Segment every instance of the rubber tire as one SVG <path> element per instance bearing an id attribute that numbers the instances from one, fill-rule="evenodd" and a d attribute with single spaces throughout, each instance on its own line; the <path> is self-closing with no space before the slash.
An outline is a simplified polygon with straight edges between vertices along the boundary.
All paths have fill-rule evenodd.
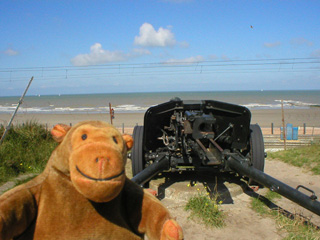
<path id="1" fill-rule="evenodd" d="M 136 175 L 144 169 L 145 162 L 144 160 L 143 141 L 143 137 L 144 127 L 142 126 L 135 126 L 133 131 L 133 135 L 134 143 L 133 147 L 131 151 L 132 171 L 134 177 Z"/>
<path id="2" fill-rule="evenodd" d="M 265 158 L 264 144 L 263 135 L 260 126 L 257 124 L 253 124 L 255 125 L 250 125 L 250 131 L 251 129 L 250 138 L 250 144 L 251 162 L 253 167 L 263 172 L 264 172 Z M 251 185 L 255 185 L 258 183 L 256 183 L 251 179 L 249 179 L 249 184 Z"/>

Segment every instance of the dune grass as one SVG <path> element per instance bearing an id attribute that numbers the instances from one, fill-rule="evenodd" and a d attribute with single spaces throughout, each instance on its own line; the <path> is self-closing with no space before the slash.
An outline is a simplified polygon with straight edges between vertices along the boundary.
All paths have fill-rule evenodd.
<path id="1" fill-rule="evenodd" d="M 291 149 L 284 151 L 272 152 L 268 153 L 268 159 L 276 159 L 287 163 L 295 166 L 303 168 L 310 171 L 314 174 L 316 175 L 320 175 L 320 144 L 314 144 L 309 146 Z"/>
<path id="2" fill-rule="evenodd" d="M 268 191 L 265 195 L 258 198 L 253 198 L 251 202 L 251 207 L 263 217 L 270 217 L 275 219 L 277 225 L 280 230 L 284 230 L 287 232 L 287 236 L 282 239 L 285 240 L 303 240 L 307 239 L 314 240 L 320 240 L 320 231 L 310 222 L 298 215 L 291 216 L 291 218 L 286 215 L 288 214 L 283 213 L 283 210 L 277 208 L 275 209 L 271 209 L 267 207 L 264 198 L 271 202 L 276 202 L 276 200 L 281 198 L 280 194 L 270 191 Z"/>
<path id="3" fill-rule="evenodd" d="M 17 126 L 13 126 L 8 132 L 6 137 L 0 147 L 0 183 L 6 182 L 12 178 L 25 173 L 40 173 L 44 168 L 52 152 L 57 145 L 52 138 L 50 133 L 44 126 L 34 122 L 25 122 L 27 123 Z M 0 135 L 2 136 L 4 130 L 4 126 L 0 126 Z"/>

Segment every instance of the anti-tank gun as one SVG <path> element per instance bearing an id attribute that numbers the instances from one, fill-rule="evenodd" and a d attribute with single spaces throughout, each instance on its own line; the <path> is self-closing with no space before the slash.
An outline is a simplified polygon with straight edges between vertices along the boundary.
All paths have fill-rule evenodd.
<path id="1" fill-rule="evenodd" d="M 218 172 L 235 172 L 249 179 L 249 184 L 255 183 L 265 186 L 315 213 L 320 215 L 320 204 L 311 190 L 302 186 L 298 186 L 312 192 L 311 197 L 279 181 L 264 173 L 265 156 L 262 132 L 258 124 L 250 124 L 251 118 L 250 110 L 242 106 L 212 100 L 194 101 L 184 101 L 176 98 L 168 102 L 149 108 L 144 117 L 144 126 L 136 126 L 133 131 L 134 145 L 131 154 L 133 176 L 132 180 L 145 187 L 150 180 L 160 172 L 189 171 L 212 171 L 212 175 Z"/>

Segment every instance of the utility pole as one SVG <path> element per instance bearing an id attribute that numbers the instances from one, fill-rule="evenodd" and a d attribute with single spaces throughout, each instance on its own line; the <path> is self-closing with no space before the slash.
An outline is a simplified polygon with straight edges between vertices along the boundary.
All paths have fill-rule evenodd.
<path id="1" fill-rule="evenodd" d="M 285 126 L 284 111 L 283 104 L 283 100 L 281 100 L 282 115 L 282 119 L 283 131 L 284 147 L 284 150 L 286 150 L 286 133 Z"/>

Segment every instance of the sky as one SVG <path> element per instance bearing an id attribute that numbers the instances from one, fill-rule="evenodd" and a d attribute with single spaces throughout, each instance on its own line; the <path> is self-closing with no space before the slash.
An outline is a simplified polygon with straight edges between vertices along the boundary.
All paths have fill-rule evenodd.
<path id="1" fill-rule="evenodd" d="M 0 0 L 0 96 L 20 96 L 33 75 L 34 79 L 28 91 L 30 95 L 136 92 L 184 91 L 288 90 L 311 89 L 320 89 L 320 1 L 284 0 L 280 1 L 240 0 L 235 1 L 221 0 L 91 0 L 66 1 L 50 0 L 35 1 L 19 0 Z"/>

